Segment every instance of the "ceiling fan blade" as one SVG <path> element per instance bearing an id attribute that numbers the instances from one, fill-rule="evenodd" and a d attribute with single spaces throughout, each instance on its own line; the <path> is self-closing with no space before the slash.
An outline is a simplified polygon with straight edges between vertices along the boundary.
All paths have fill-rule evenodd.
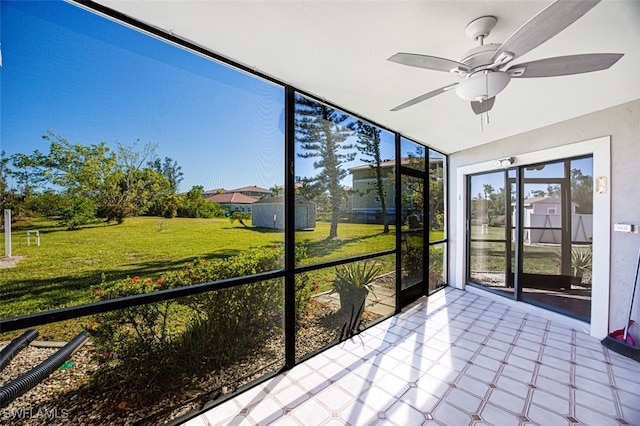
<path id="1" fill-rule="evenodd" d="M 454 69 L 458 68 L 465 71 L 469 70 L 467 66 L 459 62 L 443 58 L 432 56 L 408 53 L 397 53 L 386 60 L 400 64 L 420 68 L 448 72 Z"/>
<path id="2" fill-rule="evenodd" d="M 449 85 L 432 91 L 412 99 L 391 109 L 391 111 L 398 111 L 418 103 L 436 96 L 445 92 L 449 90 L 459 83 L 455 83 L 450 85 Z"/>
<path id="3" fill-rule="evenodd" d="M 532 18 L 512 34 L 496 51 L 491 58 L 492 62 L 502 64 L 507 62 L 528 52 L 556 35 L 562 31 L 580 18 L 596 5 L 601 0 L 556 0 Z"/>
<path id="4" fill-rule="evenodd" d="M 477 101 L 471 101 L 471 107 L 473 111 L 476 115 L 481 115 L 479 114 L 485 113 L 491 110 L 495 102 L 495 97 L 493 97 L 481 102 Z"/>
<path id="5" fill-rule="evenodd" d="M 624 54 L 604 53 L 606 54 L 582 54 L 543 59 L 514 65 L 510 67 L 507 71 L 513 78 L 524 78 L 545 77 L 560 76 L 592 72 L 607 69 L 617 62 Z"/>

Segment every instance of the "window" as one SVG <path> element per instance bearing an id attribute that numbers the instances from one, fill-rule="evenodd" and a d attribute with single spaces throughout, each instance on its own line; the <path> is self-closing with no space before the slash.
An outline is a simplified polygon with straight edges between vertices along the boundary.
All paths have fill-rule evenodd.
<path id="1" fill-rule="evenodd" d="M 394 201 L 395 146 L 393 134 L 327 105 L 298 94 L 296 98 L 295 157 L 297 225 L 296 243 L 306 247 L 310 257 L 304 263 L 327 261 L 393 249 L 395 245 L 395 217 L 396 213 Z M 331 246 L 338 250 L 328 250 Z"/>
<path id="2" fill-rule="evenodd" d="M 9 167 L 8 182 L 15 195 L 13 218 L 18 221 L 13 231 L 13 253 L 29 262 L 29 272 L 20 272 L 20 268 L 2 271 L 3 292 L 8 295 L 0 307 L 0 319 L 95 301 L 94 291 L 109 289 L 134 276 L 155 281 L 201 256 L 227 257 L 253 246 L 282 245 L 283 233 L 272 232 L 256 233 L 252 241 L 239 236 L 224 214 L 225 190 L 253 185 L 266 188 L 284 185 L 284 137 L 280 120 L 284 105 L 284 89 L 64 2 L 2 2 L 2 149 Z M 41 246 L 20 245 L 27 230 L 40 230 Z M 36 283 L 43 291 L 24 291 Z"/>
<path id="3" fill-rule="evenodd" d="M 142 420 L 172 403 L 178 413 L 188 393 L 205 402 L 218 397 L 217 388 L 233 391 L 264 374 L 273 373 L 342 340 L 397 312 L 396 297 L 401 271 L 396 229 L 410 209 L 430 235 L 419 240 L 418 267 L 432 290 L 446 282 L 445 156 L 411 141 L 405 166 L 420 174 L 422 192 L 408 191 L 400 203 L 397 155 L 399 135 L 318 100 L 290 90 L 282 84 L 224 61 L 186 42 L 166 43 L 158 31 L 142 32 L 68 2 L 1 2 L 0 7 L 3 65 L 0 69 L 2 130 L 1 194 L 15 221 L 10 230 L 17 267 L 0 269 L 3 297 L 0 307 L 0 339 L 12 340 L 28 327 L 36 327 L 44 339 L 66 341 L 87 329 L 100 362 L 91 361 L 88 351 L 82 354 L 94 376 L 82 373 L 59 394 L 42 396 L 62 410 L 71 399 L 91 412 L 117 413 L 123 400 L 131 402 Z M 103 384 L 122 386 L 117 398 L 103 392 Z M 40 245 L 24 242 L 38 230 Z M 294 116 L 294 131 L 284 125 L 287 114 Z M 292 154 L 295 176 L 284 165 Z M 435 198 L 425 203 L 428 190 Z M 431 244 L 425 256 L 424 240 Z"/>

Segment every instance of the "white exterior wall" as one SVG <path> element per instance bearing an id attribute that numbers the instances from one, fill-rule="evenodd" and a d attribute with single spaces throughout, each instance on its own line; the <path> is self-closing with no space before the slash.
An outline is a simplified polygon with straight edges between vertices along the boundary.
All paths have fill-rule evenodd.
<path id="1" fill-rule="evenodd" d="M 593 237 L 593 215 L 573 214 L 571 220 L 572 229 L 571 234 L 572 242 L 590 242 Z M 562 216 L 558 214 L 532 214 L 526 210 L 524 218 L 524 227 L 562 228 Z M 536 243 L 561 244 L 561 231 L 558 229 L 532 229 L 530 230 L 525 230 L 525 242 L 529 244 Z"/>
<path id="2" fill-rule="evenodd" d="M 594 276 L 591 327 L 585 326 L 594 337 L 602 338 L 611 330 L 624 327 L 635 270 L 635 263 L 640 244 L 640 234 L 612 233 L 613 224 L 618 222 L 640 224 L 640 211 L 637 207 L 639 194 L 640 170 L 638 163 L 640 156 L 640 98 L 621 105 L 450 155 L 449 189 L 449 217 L 450 283 L 459 288 L 464 288 L 465 231 L 464 218 L 466 205 L 465 182 L 466 174 L 495 169 L 494 161 L 499 158 L 516 156 L 516 164 L 527 164 L 593 153 L 594 157 L 594 182 L 600 177 L 606 179 L 606 193 L 594 194 Z M 635 308 L 633 318 L 640 322 L 640 307 Z M 496 113 L 490 126 L 499 124 L 499 117 Z M 553 316 L 549 311 L 539 310 L 542 315 Z M 640 306 L 640 296 L 636 296 L 636 306 Z"/>
<path id="3" fill-rule="evenodd" d="M 281 229 L 285 229 L 285 214 L 284 203 L 260 203 L 253 204 L 252 222 L 253 226 L 266 228 Z M 295 230 L 308 229 L 314 229 L 316 225 L 316 204 L 312 202 L 296 202 L 295 211 Z"/>

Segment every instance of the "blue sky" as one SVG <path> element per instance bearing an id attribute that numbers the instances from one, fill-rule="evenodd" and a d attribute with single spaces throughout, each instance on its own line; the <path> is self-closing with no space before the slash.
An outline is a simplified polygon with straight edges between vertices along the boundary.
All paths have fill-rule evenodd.
<path id="1" fill-rule="evenodd" d="M 72 5 L 60 2 L 3 2 L 1 22 L 3 65 L 0 71 L 2 101 L 0 147 L 8 155 L 18 152 L 29 153 L 37 148 L 46 152 L 49 146 L 41 138 L 50 128 L 72 141 L 87 144 L 103 141 L 114 147 L 118 141 L 128 146 L 137 140 L 156 143 L 158 156 L 174 158 L 182 166 L 184 174 L 183 190 L 199 183 L 208 188 L 224 187 L 229 188 L 254 184 L 269 187 L 283 182 L 283 89 L 105 19 Z"/>
<path id="2" fill-rule="evenodd" d="M 471 196 L 475 198 L 480 194 L 484 197 L 484 184 L 490 184 L 497 193 L 500 188 L 504 187 L 504 175 L 502 169 L 495 172 L 478 175 L 472 178 L 471 185 Z M 563 177 L 564 171 L 562 162 L 547 164 L 540 170 L 525 170 L 525 178 L 559 178 Z M 593 163 L 592 158 L 583 158 L 571 161 L 571 169 L 579 169 L 583 175 L 593 177 Z M 531 191 L 538 190 L 546 191 L 548 185 L 533 184 L 529 183 L 525 185 L 525 197 L 529 196 Z"/>
<path id="3" fill-rule="evenodd" d="M 128 146 L 140 139 L 140 144 L 153 143 L 158 145 L 156 152 L 161 158 L 171 157 L 180 164 L 185 177 L 179 190 L 186 191 L 194 185 L 202 185 L 207 189 L 222 188 L 229 189 L 251 185 L 269 188 L 284 183 L 284 92 L 283 88 L 230 68 L 64 2 L 1 2 L 2 65 L 0 69 L 1 111 L 0 148 L 7 156 L 19 152 L 28 154 L 37 148 L 46 153 L 49 145 L 41 138 L 50 129 L 74 143 L 92 144 L 104 141 L 113 148 L 119 142 Z M 313 175 L 313 160 L 296 159 L 296 176 Z M 382 133 L 384 158 L 393 158 L 394 135 L 386 131 Z M 361 155 L 346 168 L 361 164 Z M 351 178 L 347 177 L 342 183 L 351 186 Z"/>

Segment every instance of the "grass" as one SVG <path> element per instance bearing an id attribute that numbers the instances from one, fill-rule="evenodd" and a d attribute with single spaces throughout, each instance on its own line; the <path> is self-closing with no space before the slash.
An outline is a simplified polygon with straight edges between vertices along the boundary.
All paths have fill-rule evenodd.
<path id="1" fill-rule="evenodd" d="M 489 227 L 486 234 L 481 234 L 481 226 L 471 226 L 472 238 L 477 241 L 472 242 L 470 261 L 471 261 L 471 270 L 475 272 L 504 272 L 506 269 L 506 259 L 505 254 L 506 244 L 503 242 L 486 242 L 481 240 L 505 240 L 504 228 L 500 227 Z M 559 274 L 560 252 L 560 245 L 540 244 L 525 245 L 523 251 L 523 272 L 534 274 Z M 515 242 L 511 249 L 515 251 Z"/>
<path id="2" fill-rule="evenodd" d="M 252 247 L 267 247 L 283 243 L 285 234 L 281 231 L 251 227 L 245 228 L 226 219 L 202 219 L 139 217 L 125 220 L 124 224 L 96 224 L 69 232 L 55 221 L 41 220 L 19 227 L 12 232 L 13 256 L 27 256 L 14 268 L 0 269 L 0 279 L 3 302 L 0 306 L 0 319 L 85 303 L 93 302 L 93 289 L 127 277 L 139 276 L 157 279 L 164 272 L 181 268 L 186 263 L 196 258 L 226 258 Z M 382 225 L 356 224 L 339 224 L 339 238 L 328 241 L 329 223 L 318 222 L 314 231 L 298 231 L 295 242 L 306 244 L 309 257 L 304 263 L 310 264 L 390 249 L 395 245 L 395 233 L 382 234 Z M 26 246 L 25 232 L 29 229 L 40 229 L 41 246 Z M 385 260 L 386 270 L 396 266 Z M 327 283 L 319 274 L 322 283 Z"/>

